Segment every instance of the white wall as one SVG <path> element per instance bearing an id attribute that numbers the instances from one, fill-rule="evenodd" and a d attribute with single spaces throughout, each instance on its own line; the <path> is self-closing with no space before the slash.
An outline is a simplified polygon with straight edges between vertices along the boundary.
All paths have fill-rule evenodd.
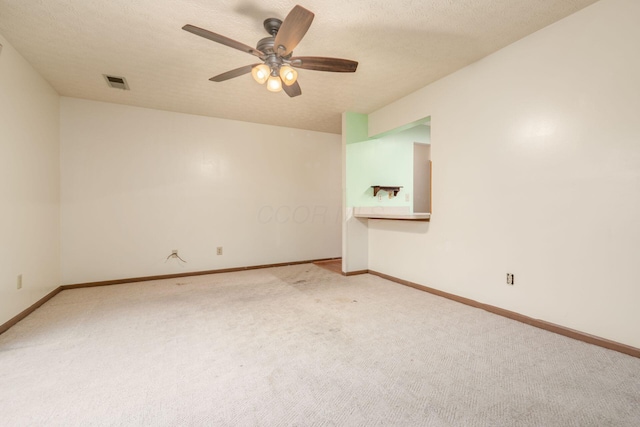
<path id="1" fill-rule="evenodd" d="M 341 136 L 337 135 L 138 108 L 62 97 L 61 101 L 62 239 L 62 283 L 67 284 L 335 257 L 341 256 Z M 165 259 L 176 248 L 187 263 Z M 223 246 L 223 256 L 216 256 L 217 246 Z"/>
<path id="2" fill-rule="evenodd" d="M 343 273 L 348 273 L 366 270 L 368 269 L 368 229 L 367 221 L 360 218 L 354 217 L 354 211 L 353 207 L 349 207 L 347 192 L 348 188 L 347 161 L 347 146 L 354 141 L 361 141 L 367 138 L 366 133 L 368 128 L 366 115 L 350 112 L 343 112 L 342 117 L 342 133 L 341 137 L 342 149 L 342 165 L 341 163 L 342 180 L 342 264 L 341 268 Z M 348 137 L 354 140 L 349 142 Z"/>
<path id="3" fill-rule="evenodd" d="M 640 348 L 640 261 L 640 49 L 640 3 L 636 0 L 603 0 L 368 116 L 371 136 L 426 116 L 432 116 L 433 203 L 434 213 L 429 227 L 405 222 L 369 221 L 369 269 L 385 273 Z M 515 287 L 506 286 L 505 273 L 515 273 Z"/>
<path id="4" fill-rule="evenodd" d="M 59 96 L 13 48 L 1 35 L 0 42 L 3 46 L 0 57 L 0 234 L 2 243 L 0 247 L 0 324 L 7 321 L 59 286 L 60 273 L 59 268 Z M 21 273 L 23 277 L 23 289 L 17 290 L 17 277 Z"/>

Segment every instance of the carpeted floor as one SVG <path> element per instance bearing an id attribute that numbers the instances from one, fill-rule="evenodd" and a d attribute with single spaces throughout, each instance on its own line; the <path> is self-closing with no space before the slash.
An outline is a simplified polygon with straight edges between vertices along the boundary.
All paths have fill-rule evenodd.
<path id="1" fill-rule="evenodd" d="M 159 426 L 221 425 L 238 426 L 331 426 L 335 425 L 414 426 L 640 426 L 640 359 L 583 343 L 368 275 L 345 277 L 310 264 L 259 270 L 64 291 L 0 337 L 0 426 L 47 426 L 130 425 Z"/>

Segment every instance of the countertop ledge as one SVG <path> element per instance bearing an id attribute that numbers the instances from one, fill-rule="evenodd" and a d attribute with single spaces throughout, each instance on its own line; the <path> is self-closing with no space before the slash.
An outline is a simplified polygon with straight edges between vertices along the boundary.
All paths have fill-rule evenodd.
<path id="1" fill-rule="evenodd" d="M 365 213 L 356 213 L 354 216 L 358 218 L 376 219 L 391 220 L 397 220 L 420 221 L 429 221 L 431 214 L 429 213 L 398 214 L 387 214 Z"/>

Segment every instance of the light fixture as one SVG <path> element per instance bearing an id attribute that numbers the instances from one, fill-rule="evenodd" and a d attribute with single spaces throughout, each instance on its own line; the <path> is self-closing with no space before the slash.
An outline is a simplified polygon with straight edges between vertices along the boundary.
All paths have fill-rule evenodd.
<path id="1" fill-rule="evenodd" d="M 270 77 L 268 78 L 267 85 L 267 89 L 272 92 L 278 92 L 283 89 L 282 88 L 282 82 L 280 78 L 275 71 L 274 71 Z"/>
<path id="2" fill-rule="evenodd" d="M 283 83 L 288 86 L 292 85 L 296 82 L 298 73 L 297 71 L 288 65 L 281 65 L 277 63 L 269 64 L 264 63 L 255 66 L 251 69 L 251 73 L 254 79 L 260 84 L 267 83 L 267 89 L 272 92 L 278 92 L 282 90 Z"/>
<path id="3" fill-rule="evenodd" d="M 263 84 L 269 79 L 270 73 L 270 67 L 265 64 L 260 64 L 254 67 L 253 67 L 251 72 L 253 77 L 259 84 Z"/>
<path id="4" fill-rule="evenodd" d="M 280 76 L 282 80 L 282 81 L 285 85 L 290 86 L 296 82 L 298 74 L 296 70 L 291 67 L 287 65 L 283 65 L 280 69 Z"/>

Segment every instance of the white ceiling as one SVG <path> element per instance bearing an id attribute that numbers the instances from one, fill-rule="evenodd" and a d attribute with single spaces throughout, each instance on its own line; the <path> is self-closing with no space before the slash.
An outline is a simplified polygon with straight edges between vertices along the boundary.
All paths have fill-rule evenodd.
<path id="1" fill-rule="evenodd" d="M 183 31 L 181 27 L 187 23 L 207 29 L 252 46 L 267 35 L 261 23 L 267 17 L 283 18 L 297 2 L 280 0 L 0 0 L 0 32 L 61 95 L 215 117 L 335 133 L 341 133 L 341 112 L 346 111 L 369 113 L 481 58 L 596 1 L 586 0 L 298 0 L 300 5 L 316 13 L 313 24 L 294 52 L 294 56 L 325 56 L 357 60 L 360 66 L 355 74 L 299 70 L 299 81 L 304 94 L 292 99 L 283 93 L 271 93 L 253 81 L 249 74 L 221 83 L 207 81 L 214 75 L 255 62 L 255 57 Z M 104 73 L 126 77 L 132 90 L 126 91 L 109 88 L 103 77 Z"/>

